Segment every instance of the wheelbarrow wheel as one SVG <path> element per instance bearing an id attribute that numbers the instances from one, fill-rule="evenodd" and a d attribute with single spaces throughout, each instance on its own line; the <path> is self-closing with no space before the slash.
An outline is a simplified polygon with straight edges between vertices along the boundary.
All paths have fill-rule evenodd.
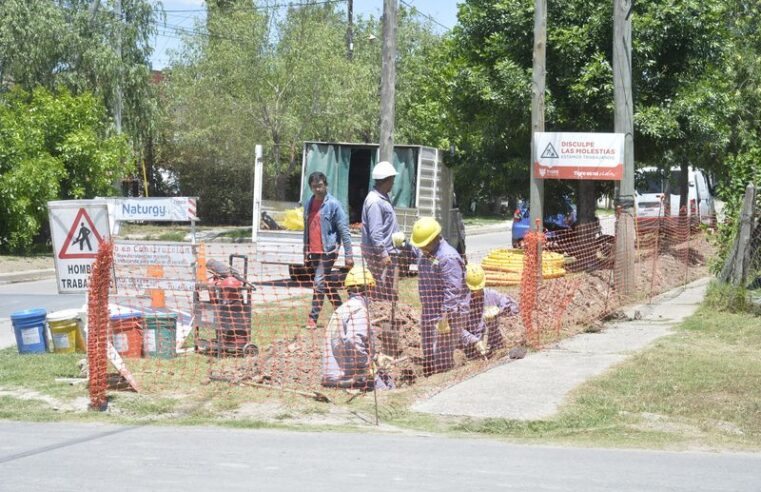
<path id="1" fill-rule="evenodd" d="M 259 351 L 258 347 L 255 344 L 251 343 L 247 343 L 243 348 L 243 355 L 248 357 L 252 357 L 258 355 Z"/>

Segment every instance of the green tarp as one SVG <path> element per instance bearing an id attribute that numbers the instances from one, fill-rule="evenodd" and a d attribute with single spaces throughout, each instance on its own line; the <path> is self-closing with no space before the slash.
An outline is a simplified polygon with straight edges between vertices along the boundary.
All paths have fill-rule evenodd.
<path id="1" fill-rule="evenodd" d="M 345 210 L 349 211 L 348 204 L 349 176 L 352 149 L 368 149 L 360 144 L 356 145 L 324 144 L 312 143 L 306 147 L 307 155 L 302 194 L 302 205 L 312 196 L 308 183 L 308 176 L 315 171 L 322 171 L 327 176 L 329 192 L 341 202 Z M 416 168 L 418 148 L 396 147 L 394 151 L 394 160 L 393 165 L 399 174 L 396 179 L 391 194 L 392 202 L 395 207 L 411 208 L 415 206 Z M 373 167 L 377 161 L 377 146 L 370 155 L 369 169 Z M 374 183 L 371 177 L 368 189 L 371 189 Z"/>

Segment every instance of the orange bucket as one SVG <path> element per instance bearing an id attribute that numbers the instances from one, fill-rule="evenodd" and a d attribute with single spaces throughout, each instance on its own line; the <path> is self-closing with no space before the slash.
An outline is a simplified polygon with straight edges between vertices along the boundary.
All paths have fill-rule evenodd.
<path id="1" fill-rule="evenodd" d="M 110 335 L 111 341 L 116 351 L 123 357 L 138 358 L 142 356 L 143 342 L 143 315 L 139 312 L 127 312 L 110 316 Z"/>

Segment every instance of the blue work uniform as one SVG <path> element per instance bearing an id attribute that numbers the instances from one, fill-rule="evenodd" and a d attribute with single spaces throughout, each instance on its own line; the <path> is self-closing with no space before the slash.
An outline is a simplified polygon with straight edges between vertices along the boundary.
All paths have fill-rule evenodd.
<path id="1" fill-rule="evenodd" d="M 393 246 L 392 235 L 400 230 L 393 207 L 388 195 L 373 188 L 368 194 L 364 202 L 361 215 L 362 225 L 361 244 L 363 257 L 377 284 L 373 292 L 373 297 L 383 300 L 396 300 L 395 286 L 393 284 L 393 274 L 397 259 L 397 249 Z M 385 257 L 391 257 L 392 263 L 388 268 L 384 264 Z"/>
<path id="2" fill-rule="evenodd" d="M 349 300 L 338 308 L 333 314 L 326 328 L 323 354 L 322 373 L 322 385 L 330 387 L 372 389 L 374 384 L 375 388 L 386 389 L 393 387 L 393 382 L 384 375 L 376 374 L 375 378 L 368 383 L 370 376 L 370 365 L 374 352 L 375 342 L 370 330 L 369 314 L 366 296 L 361 294 L 351 294 Z"/>
<path id="3" fill-rule="evenodd" d="M 498 326 L 498 317 L 503 316 L 513 316 L 519 313 L 518 304 L 510 297 L 492 289 L 483 289 L 483 296 L 471 295 L 466 327 L 465 329 L 468 333 L 469 339 L 477 341 L 481 340 L 487 333 L 489 348 L 493 350 L 504 347 L 504 338 Z M 500 309 L 497 317 L 487 320 L 483 317 L 485 308 L 491 306 L 496 306 Z"/>
<path id="4" fill-rule="evenodd" d="M 467 333 L 464 329 L 470 302 L 470 293 L 465 282 L 465 264 L 459 253 L 442 238 L 436 249 L 429 255 L 418 249 L 413 249 L 418 258 L 419 294 L 422 307 L 421 320 L 421 330 L 424 360 L 424 373 L 427 375 L 451 369 L 454 364 L 453 353 L 456 343 L 474 343 L 466 340 Z M 445 313 L 451 329 L 449 334 L 441 334 L 437 331 L 436 326 Z"/>

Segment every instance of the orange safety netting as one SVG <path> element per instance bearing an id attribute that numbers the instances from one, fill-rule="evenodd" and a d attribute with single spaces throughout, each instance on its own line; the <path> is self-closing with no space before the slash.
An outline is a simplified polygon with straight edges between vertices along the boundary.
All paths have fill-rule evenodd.
<path id="1" fill-rule="evenodd" d="M 518 286 L 499 277 L 499 261 L 487 274 L 487 300 L 477 300 L 464 284 L 464 259 L 451 249 L 432 256 L 406 249 L 386 260 L 386 255 L 360 249 L 355 241 L 354 262 L 372 272 L 376 285 L 366 301 L 348 301 L 344 252 L 336 258 L 309 256 L 305 265 L 299 233 L 257 244 L 217 241 L 200 244 L 115 240 L 113 255 L 113 284 L 106 296 L 110 269 L 96 266 L 89 300 L 91 395 L 102 395 L 105 382 L 105 347 L 97 341 L 104 319 L 108 319 L 105 332 L 143 392 L 183 394 L 202 391 L 208 384 L 221 382 L 280 391 L 312 391 L 327 388 L 370 388 L 378 384 L 401 388 L 420 384 L 433 374 L 445 373 L 443 380 L 451 382 L 499 362 L 513 347 L 526 345 L 537 349 L 557 339 L 593 327 L 609 316 L 619 316 L 620 306 L 641 301 L 706 273 L 706 261 L 712 252 L 704 224 L 683 216 L 635 220 L 632 236 L 617 236 L 615 216 L 560 230 L 526 234 L 521 269 L 508 272 L 521 278 Z M 633 291 L 622 293 L 615 263 L 617 246 L 631 244 Z M 517 309 L 504 308 L 495 319 L 486 319 L 483 313 L 491 300 L 515 303 Z M 477 264 L 491 252 L 471 243 L 468 260 Z M 482 354 L 474 343 L 484 339 L 487 351 Z M 104 403 L 103 396 L 93 397 L 93 405 Z M 540 262 L 539 250 L 553 261 Z"/>

